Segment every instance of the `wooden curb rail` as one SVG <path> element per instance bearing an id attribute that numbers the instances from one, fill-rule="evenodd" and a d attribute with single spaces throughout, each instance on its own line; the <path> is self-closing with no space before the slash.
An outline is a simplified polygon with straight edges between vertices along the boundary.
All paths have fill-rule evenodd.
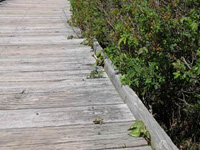
<path id="1" fill-rule="evenodd" d="M 141 120 L 143 121 L 147 128 L 151 136 L 151 147 L 157 150 L 178 150 L 178 149 L 175 145 L 170 138 L 163 129 L 149 112 L 142 102 L 136 94 L 130 87 L 126 85 L 122 85 L 120 81 L 120 75 L 116 73 L 110 59 L 105 58 L 104 63 L 105 63 L 104 67 L 105 71 L 110 79 L 112 83 L 118 92 L 122 99 L 127 105 L 136 118 L 136 119 Z M 100 50 L 101 50 L 102 55 L 103 57 L 102 47 L 99 45 L 98 41 L 94 40 L 93 43 L 93 48 L 95 53 Z"/>

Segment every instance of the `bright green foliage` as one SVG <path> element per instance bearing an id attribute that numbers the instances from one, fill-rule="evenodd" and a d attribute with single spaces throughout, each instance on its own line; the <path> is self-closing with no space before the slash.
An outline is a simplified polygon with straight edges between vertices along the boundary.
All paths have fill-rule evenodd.
<path id="1" fill-rule="evenodd" d="M 118 68 L 121 74 L 121 79 L 123 84 L 128 84 L 139 96 L 147 108 L 151 109 L 155 117 L 177 145 L 181 148 L 197 147 L 200 139 L 200 60 L 200 0 L 162 0 L 164 1 L 153 0 L 71 0 L 73 14 L 72 19 L 75 24 L 83 30 L 83 33 L 91 43 L 92 39 L 96 38 L 105 49 L 104 51 L 106 54 Z"/>
<path id="2" fill-rule="evenodd" d="M 150 145 L 150 137 L 151 139 L 150 134 L 146 129 L 146 125 L 145 127 L 144 123 L 140 120 L 136 122 L 128 129 L 132 132 L 129 133 L 130 136 L 137 137 L 144 137 L 149 143 Z"/>

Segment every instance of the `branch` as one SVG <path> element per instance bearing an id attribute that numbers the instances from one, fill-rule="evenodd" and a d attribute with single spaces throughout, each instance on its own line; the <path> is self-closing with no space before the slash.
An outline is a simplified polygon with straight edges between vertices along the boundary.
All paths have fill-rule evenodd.
<path id="1" fill-rule="evenodd" d="M 192 68 L 187 62 L 184 57 L 181 57 L 182 60 L 189 69 L 193 69 Z"/>

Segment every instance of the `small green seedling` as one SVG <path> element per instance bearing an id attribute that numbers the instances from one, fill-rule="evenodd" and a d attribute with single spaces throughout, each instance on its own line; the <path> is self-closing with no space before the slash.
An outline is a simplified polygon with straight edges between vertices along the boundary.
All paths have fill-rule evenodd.
<path id="1" fill-rule="evenodd" d="M 74 37 L 75 36 L 71 35 L 66 38 L 68 39 L 73 39 Z"/>
<path id="2" fill-rule="evenodd" d="M 80 43 L 83 45 L 89 45 L 89 44 L 88 40 L 84 40 Z"/>
<path id="3" fill-rule="evenodd" d="M 100 125 L 104 124 L 104 120 L 102 119 L 96 118 L 98 119 L 96 119 L 92 122 L 95 124 L 100 124 Z"/>
<path id="4" fill-rule="evenodd" d="M 150 133 L 146 130 L 146 126 L 144 125 L 143 121 L 140 120 L 136 122 L 129 128 L 130 132 L 129 135 L 135 137 L 143 137 L 147 140 L 148 144 L 150 144 L 150 140 L 151 138 Z"/>
<path id="5" fill-rule="evenodd" d="M 101 78 L 104 76 L 102 75 L 104 71 L 99 71 L 96 69 L 92 71 L 91 72 L 87 78 L 88 79 Z"/>

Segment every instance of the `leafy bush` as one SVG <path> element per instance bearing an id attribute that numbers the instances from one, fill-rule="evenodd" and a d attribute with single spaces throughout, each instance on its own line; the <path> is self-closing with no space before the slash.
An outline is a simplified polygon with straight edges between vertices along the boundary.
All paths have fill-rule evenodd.
<path id="1" fill-rule="evenodd" d="M 176 144 L 182 149 L 194 149 L 199 146 L 200 138 L 200 64 L 200 41 L 199 37 L 200 25 L 200 4 L 199 0 L 164 0 L 162 1 L 154 0 L 71 0 L 73 14 L 72 19 L 75 24 L 83 30 L 83 34 L 91 41 L 96 37 L 103 47 L 106 54 L 118 68 L 122 75 L 121 80 L 124 84 L 128 84 L 138 95 L 146 106 L 153 114 L 158 121 Z"/>

